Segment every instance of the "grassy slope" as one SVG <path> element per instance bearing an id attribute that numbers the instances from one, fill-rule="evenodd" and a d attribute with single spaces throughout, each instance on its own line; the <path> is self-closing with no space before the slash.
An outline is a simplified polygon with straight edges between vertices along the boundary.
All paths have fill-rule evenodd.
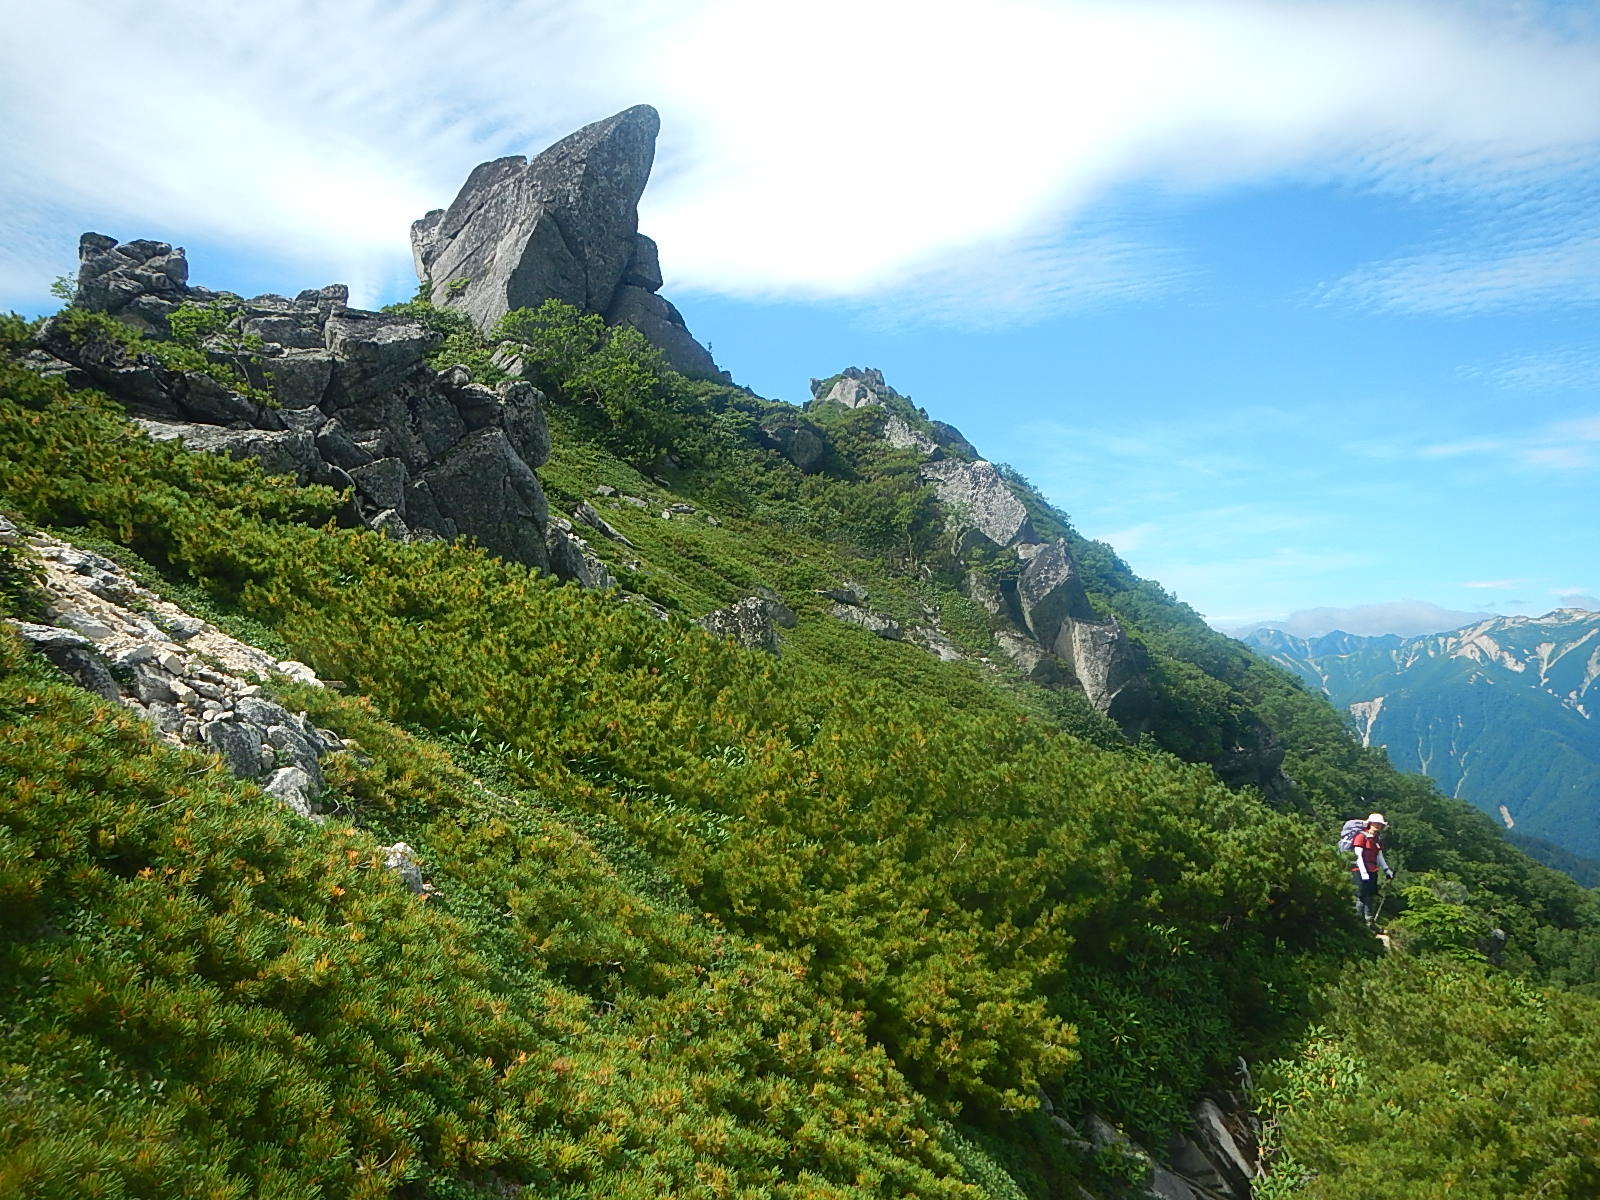
<path id="1" fill-rule="evenodd" d="M 1313 831 L 1150 751 L 1106 753 L 1059 731 L 1056 699 L 971 664 L 947 664 L 832 621 L 810 589 L 848 577 L 868 583 L 874 607 L 909 620 L 927 602 L 970 650 L 982 646 L 977 614 L 954 590 L 769 517 L 772 507 L 691 472 L 676 484 L 724 516 L 722 528 L 619 509 L 606 514 L 639 544 L 645 590 L 691 614 L 773 585 L 802 612 L 778 665 L 450 546 L 395 546 L 372 536 L 308 529 L 325 500 L 263 481 L 251 468 L 142 444 L 105 409 L 12 372 L 0 427 L 0 501 L 38 520 L 85 527 L 157 560 L 167 576 L 261 622 L 298 655 L 371 696 L 381 713 L 473 749 L 547 823 L 499 835 L 483 794 L 368 712 L 322 712 L 323 724 L 368 721 L 378 781 L 342 778 L 358 858 L 381 838 L 405 837 L 451 882 L 437 916 L 463 922 L 473 949 L 524 982 L 508 1012 L 531 1021 L 525 998 L 552 988 L 584 1019 L 663 1002 L 655 971 L 707 969 L 706 937 L 763 956 L 800 1009 L 766 1008 L 705 1030 L 709 1061 L 672 1041 L 629 1078 L 677 1075 L 704 1101 L 676 1130 L 569 1152 L 583 1163 L 531 1161 L 521 1133 L 468 1163 L 410 1130 L 404 1156 L 418 1174 L 459 1182 L 492 1167 L 513 1177 L 641 1189 L 652 1171 L 716 1195 L 698 1165 L 713 1162 L 752 1194 L 848 1194 L 951 1186 L 963 1173 L 1003 1195 L 998 1156 L 1038 1195 L 1047 1169 L 1025 1110 L 1038 1080 L 1071 1108 L 1097 1107 L 1140 1128 L 1159 1129 L 1216 1067 L 1303 1018 L 1317 962 L 1351 949 L 1341 881 Z M 1478 872 L 1499 866 L 1492 895 L 1549 935 L 1534 963 L 1575 971 L 1587 948 L 1583 900 L 1488 847 L 1448 801 L 1406 782 L 1323 727 L 1321 710 L 1104 554 L 1083 545 L 1100 602 L 1116 609 L 1163 660 L 1174 703 L 1195 725 L 1254 707 L 1284 732 L 1305 805 L 1321 813 L 1354 786 L 1383 785 L 1415 825 L 1405 852 Z M 813 1170 L 777 1152 L 770 1115 L 748 1112 L 718 1065 L 761 1063 L 757 1046 L 800 1011 L 846 1026 L 877 1081 L 866 1095 L 823 1101 L 812 1059 L 772 1069 L 811 1084 L 784 1119 L 809 1120 L 833 1155 Z M 544 475 L 554 496 L 571 502 L 602 481 L 661 502 L 674 497 L 599 447 L 564 438 Z M 510 876 L 538 898 L 519 908 L 498 875 L 527 861 L 548 867 L 545 839 L 594 855 L 598 830 L 607 862 L 536 890 L 550 871 Z M 495 922 L 549 907 L 580 932 L 506 937 Z M 950 1136 L 939 1115 L 959 1108 L 993 1158 Z M 134 806 L 161 832 L 173 815 L 148 791 Z M 489 1086 L 470 1118 L 524 1102 Z M 615 1077 L 595 1058 L 577 1076 L 610 1089 Z M 683 1131 L 705 1125 L 729 1132 L 710 1149 Z M 92 1017 L 81 1032 L 88 1053 L 107 1036 Z M 56 1086 L 75 1104 L 84 1097 L 69 1071 Z M 330 1133 L 364 1149 L 363 1126 Z M 345 1194 L 319 1179 L 300 1194 Z M 187 1153 L 219 1134 L 194 1132 Z M 1104 725 L 1071 724 L 1104 740 Z"/>
<path id="2" fill-rule="evenodd" d="M 12 929 L 8 1043 L 27 1050 L 12 1069 L 43 1107 L 15 1132 L 16 1190 L 46 1194 L 98 1162 L 106 1194 L 159 1194 L 175 1180 L 225 1196 L 281 1183 L 285 1194 L 346 1195 L 406 1172 L 437 1180 L 509 1179 L 646 1194 L 652 1177 L 717 1195 L 724 1170 L 732 1194 L 939 1194 L 994 1167 L 937 1123 L 957 1111 L 1016 1162 L 1040 1164 L 1028 1114 L 1037 1083 L 1152 1129 L 1168 1121 L 1209 1070 L 1292 1013 L 1269 990 L 1304 995 L 1300 973 L 1346 937 L 1336 872 L 1294 825 L 1168 759 L 1096 751 L 971 674 L 830 623 L 824 638 L 777 664 L 613 600 L 553 585 L 469 550 L 311 527 L 331 498 L 262 479 L 253 467 L 146 443 L 105 405 L 8 368 L 0 392 L 0 504 L 134 548 L 223 610 L 248 613 L 293 651 L 397 719 L 478 749 L 537 814 L 513 821 L 438 758 L 357 710 L 317 712 L 382 751 L 338 779 L 345 831 L 308 831 L 246 789 L 195 769 L 59 685 L 40 692 L 57 716 L 15 727 L 7 811 L 31 911 Z M 445 891 L 437 910 L 408 899 L 371 868 L 373 846 L 395 836 L 416 845 Z M 607 879 L 581 831 L 596 821 L 660 882 L 655 895 Z M 1181 982 L 1190 1002 L 1150 1007 L 1146 1045 L 1100 1035 L 1126 998 Z M 133 1044 L 120 1030 L 148 1007 L 166 1021 L 196 1006 L 227 1014 L 218 1027 L 149 1022 Z M 638 1012 L 613 1060 L 562 1051 Z M 507 1086 L 507 1061 L 525 1050 L 541 1064 L 537 1099 Z M 219 1123 L 202 1119 L 235 1073 L 254 1090 Z M 319 1136 L 268 1153 L 261 1130 L 297 1129 L 316 1112 Z M 120 1098 L 74 1134 L 103 1079 L 79 1068 L 93 1058 Z M 249 1125 L 279 1077 L 312 1089 Z M 31 707 L 40 677 L 10 650 L 8 682 Z M 152 1166 L 129 1148 L 146 1117 L 166 1130 Z M 821 665 L 838 636 L 854 640 L 849 681 Z M 682 1116 L 659 1112 L 661 1080 L 683 1081 Z M 74 839 L 70 795 L 102 796 Z M 707 979 L 737 979 L 739 997 L 707 998 Z M 138 852 L 124 857 L 106 827 L 128 830 Z M 460 1082 L 441 1077 L 444 1062 L 477 1063 Z M 121 912 L 129 918 L 117 950 L 103 930 Z M 64 962 L 85 994 L 55 989 Z M 210 1176 L 189 1169 L 228 1144 Z M 706 921 L 667 903 L 687 893 Z M 716 976 L 730 940 L 741 965 Z"/>

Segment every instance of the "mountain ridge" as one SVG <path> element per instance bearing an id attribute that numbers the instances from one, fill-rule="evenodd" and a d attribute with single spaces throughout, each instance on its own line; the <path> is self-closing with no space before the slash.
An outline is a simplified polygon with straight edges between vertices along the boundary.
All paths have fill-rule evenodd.
<path id="1" fill-rule="evenodd" d="M 0 1066 L 23 1117 L 0 1131 L 32 1196 L 76 1200 L 81 1175 L 108 1194 L 477 1199 L 522 1195 L 1045 1198 L 1244 1200 L 1263 1160 L 1291 1181 L 1310 1162 L 1338 1200 L 1366 1195 L 1369 1141 L 1328 1125 L 1363 1156 L 1351 1171 L 1285 1117 L 1322 1100 L 1445 1129 L 1480 1102 L 1484 1077 L 1450 1042 L 1487 1046 L 1531 1107 L 1515 1114 L 1548 1161 L 1527 1162 L 1516 1139 L 1454 1139 L 1390 1170 L 1411 1191 L 1441 1173 L 1531 1180 L 1547 1194 L 1584 1194 L 1590 1042 L 1563 1042 L 1600 989 L 1600 912 L 1592 896 L 1508 846 L 1485 817 L 1359 744 L 1331 706 L 1074 529 L 1029 483 L 861 367 L 816 382 L 804 408 L 676 371 L 640 327 L 555 296 L 484 328 L 445 291 L 378 314 L 349 309 L 338 288 L 248 300 L 190 288 L 181 250 L 87 238 L 81 303 L 38 326 L 0 320 L 0 506 L 18 519 L 0 531 L 0 713 L 1 797 L 0 1016 L 21 1054 Z M 1316 1022 L 1335 996 L 1341 1030 L 1372 980 L 1424 1074 L 1445 1053 L 1452 1086 L 1385 1095 L 1386 1079 L 1324 1070 Z M 1356 920 L 1330 833 L 1370 799 L 1392 819 L 1391 964 Z M 245 678 L 202 661 L 210 627 L 270 652 Z M 1455 992 L 1490 993 L 1485 1032 Z M 1304 1059 L 1314 1087 L 1270 1091 Z"/>
<path id="2" fill-rule="evenodd" d="M 1244 641 L 1321 691 L 1349 713 L 1364 744 L 1384 747 L 1399 768 L 1423 770 L 1448 790 L 1525 833 L 1592 858 L 1600 852 L 1593 825 L 1600 808 L 1600 729 L 1595 719 L 1596 698 L 1600 695 L 1600 613 L 1566 606 L 1541 614 L 1490 618 L 1443 633 L 1404 638 L 1393 635 L 1368 639 L 1338 632 L 1309 640 L 1273 630 L 1256 632 Z"/>

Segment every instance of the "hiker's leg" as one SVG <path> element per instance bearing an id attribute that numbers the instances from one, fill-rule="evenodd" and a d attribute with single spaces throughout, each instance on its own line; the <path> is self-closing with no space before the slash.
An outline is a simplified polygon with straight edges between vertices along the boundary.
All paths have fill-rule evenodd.
<path id="1" fill-rule="evenodd" d="M 1377 895 L 1378 887 L 1376 878 L 1371 877 L 1359 881 L 1358 885 L 1360 889 L 1360 904 L 1365 920 L 1370 924 L 1375 920 L 1377 907 Z"/>

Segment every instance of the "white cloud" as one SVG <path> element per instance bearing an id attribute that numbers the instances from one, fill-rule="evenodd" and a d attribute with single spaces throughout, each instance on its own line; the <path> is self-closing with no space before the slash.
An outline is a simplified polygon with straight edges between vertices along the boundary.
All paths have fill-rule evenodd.
<path id="1" fill-rule="evenodd" d="M 1506 580 L 1476 581 L 1463 582 L 1460 586 L 1472 589 L 1505 590 L 1519 587 L 1528 581 L 1516 579 L 1504 579 Z"/>
<path id="2" fill-rule="evenodd" d="M 1486 458 L 1506 465 L 1548 472 L 1584 471 L 1600 464 L 1600 414 L 1545 423 L 1527 431 L 1433 443 L 1424 442 L 1371 448 L 1371 457 L 1414 457 L 1424 459 L 1459 459 Z M 1358 444 L 1347 448 L 1360 452 L 1369 448 Z"/>
<path id="3" fill-rule="evenodd" d="M 1489 311 L 1600 301 L 1600 219 L 1593 214 L 1600 199 L 1600 187 L 1590 183 L 1573 187 L 1572 204 L 1533 212 L 1515 211 L 1512 221 L 1469 220 L 1467 231 L 1444 247 L 1361 267 L 1322 293 L 1324 299 L 1417 313 L 1460 316 Z M 1549 184 L 1542 179 L 1528 185 L 1536 190 Z"/>
<path id="4" fill-rule="evenodd" d="M 1566 347 L 1541 352 L 1510 355 L 1492 362 L 1461 367 L 1457 373 L 1464 379 L 1484 382 L 1506 390 L 1524 392 L 1545 392 L 1587 389 L 1600 386 L 1600 344 Z"/>
<path id="5" fill-rule="evenodd" d="M 1600 296 L 1600 238 L 1585 169 L 1600 138 L 1600 60 L 1591 31 L 1561 31 L 1519 9 L 1427 3 L 997 0 L 979 8 L 947 1 L 815 0 L 808 4 L 507 2 L 490 7 L 435 0 L 121 5 L 54 0 L 10 13 L 0 60 L 0 110 L 9 136 L 0 199 L 35 235 L 0 252 L 0 285 L 54 271 L 80 229 L 236 242 L 319 283 L 332 267 L 378 287 L 408 274 L 407 224 L 448 199 L 474 163 L 503 153 L 534 151 L 577 125 L 642 100 L 657 104 L 666 124 L 645 224 L 660 239 L 672 286 L 739 294 L 871 300 L 914 320 L 1008 321 L 1047 308 L 1149 297 L 1185 285 L 1192 270 L 1159 223 L 1127 219 L 1131 195 L 1150 203 L 1293 176 L 1437 197 L 1470 197 L 1498 240 L 1455 241 L 1355 275 L 1327 293 L 1378 305 L 1449 310 L 1518 298 Z"/>

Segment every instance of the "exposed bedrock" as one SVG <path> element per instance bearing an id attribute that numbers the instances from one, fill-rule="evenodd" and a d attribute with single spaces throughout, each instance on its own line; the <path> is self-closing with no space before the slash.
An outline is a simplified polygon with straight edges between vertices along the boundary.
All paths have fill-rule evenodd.
<path id="1" fill-rule="evenodd" d="M 416 268 L 434 303 L 462 310 L 485 332 L 508 311 L 556 299 L 605 317 L 609 324 L 636 327 L 679 372 L 694 378 L 725 379 L 703 346 L 693 339 L 677 309 L 657 293 L 663 282 L 656 243 L 638 233 L 638 202 L 650 175 L 660 118 L 651 106 L 639 105 L 580 129 L 531 159 L 513 155 L 475 167 L 449 208 L 433 210 L 412 224 L 411 237 Z"/>
<path id="2" fill-rule="evenodd" d="M 536 471 L 551 451 L 542 393 L 524 380 L 484 387 L 462 366 L 436 371 L 425 361 L 439 337 L 411 318 L 350 308 L 342 284 L 302 292 L 293 299 L 272 295 L 227 300 L 231 317 L 222 339 L 259 345 L 245 356 L 208 345 L 215 360 L 230 363 L 277 399 L 270 405 L 201 371 L 176 370 L 95 330 L 73 334 L 59 320 L 45 323 L 30 361 L 37 371 L 61 375 L 70 385 L 99 387 L 121 403 L 151 437 L 182 442 L 191 449 L 259 459 L 268 470 L 353 492 L 346 518 L 399 539 L 467 536 L 499 556 L 541 569 L 551 568 L 548 507 Z M 138 329 L 158 331 L 181 302 L 215 302 L 220 294 L 188 285 L 184 250 L 148 240 L 119 244 L 100 234 L 82 238 L 77 307 L 107 312 Z"/>

